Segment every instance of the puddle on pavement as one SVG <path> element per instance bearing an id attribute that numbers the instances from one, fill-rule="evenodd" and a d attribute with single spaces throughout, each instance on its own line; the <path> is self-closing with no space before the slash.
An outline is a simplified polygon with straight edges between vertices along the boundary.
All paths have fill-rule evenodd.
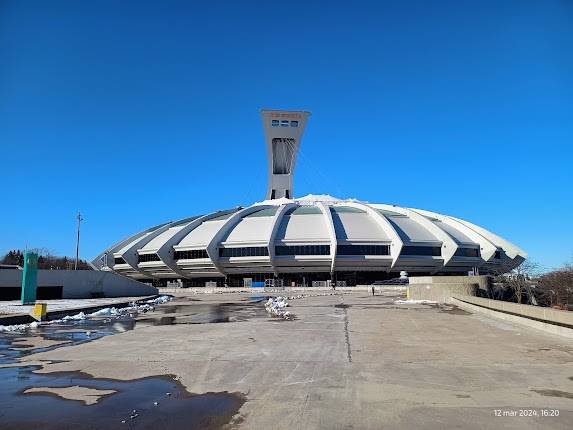
<path id="1" fill-rule="evenodd" d="M 0 332 L 0 364 L 10 364 L 27 355 L 48 351 L 65 346 L 76 345 L 98 339 L 102 337 L 130 330 L 135 327 L 135 320 L 127 315 L 110 318 L 97 318 L 41 325 L 35 329 L 29 329 L 19 332 Z M 32 338 L 38 338 L 51 341 L 62 342 L 51 346 L 30 348 L 34 343 Z"/>
<path id="2" fill-rule="evenodd" d="M 273 296 L 265 295 L 253 295 L 249 297 L 249 301 L 253 302 L 258 303 L 265 301 L 266 301 Z"/>
<path id="3" fill-rule="evenodd" d="M 267 299 L 266 298 L 256 296 L 247 302 L 217 303 L 216 304 L 206 303 L 193 303 L 183 304 L 179 303 L 167 304 L 162 305 L 158 312 L 136 318 L 136 326 L 188 324 L 199 324 L 222 323 L 247 321 L 253 318 L 268 318 L 265 308 L 259 304 Z"/>
<path id="4" fill-rule="evenodd" d="M 78 429 L 125 429 L 129 428 L 150 429 L 217 429 L 231 422 L 245 401 L 243 395 L 225 392 L 196 395 L 189 394 L 179 382 L 168 376 L 160 376 L 128 381 L 95 378 L 79 372 L 62 372 L 43 374 L 34 373 L 40 366 L 23 366 L 0 368 L 0 378 L 2 385 L 0 392 L 0 428 L 5 429 L 31 430 L 36 428 L 49 429 L 73 428 Z M 159 306 L 155 311 L 136 317 L 125 315 L 41 325 L 37 329 L 20 332 L 0 332 L 0 364 L 13 364 L 23 357 L 32 354 L 92 341 L 102 337 L 130 330 L 139 325 L 201 324 L 215 322 L 241 321 L 256 317 L 269 318 L 263 307 L 255 300 L 248 303 L 196 304 L 182 306 L 172 302 Z M 117 392 L 101 397 L 96 404 L 86 405 L 82 401 L 65 399 L 49 392 L 23 393 L 30 388 L 61 388 L 75 386 L 99 390 L 112 390 Z M 33 337 L 62 343 L 41 347 L 29 347 L 35 343 Z"/>
<path id="5" fill-rule="evenodd" d="M 325 305 L 327 306 L 342 309 L 346 309 L 351 308 L 357 310 L 373 310 L 377 309 L 384 310 L 415 310 L 413 308 L 402 306 L 395 305 L 393 301 L 389 301 L 387 302 L 378 302 L 370 304 L 368 303 L 345 304 Z"/>
<path id="6" fill-rule="evenodd" d="M 29 366 L 20 368 L 0 369 L 3 392 L 0 396 L 2 403 L 0 420 L 2 429 L 60 429 L 64 428 L 89 429 L 135 428 L 144 429 L 216 429 L 228 423 L 241 407 L 245 400 L 242 396 L 228 393 L 210 393 L 199 395 L 190 395 L 180 383 L 167 376 L 155 377 L 126 381 L 93 378 L 77 372 L 67 373 L 36 374 L 32 372 L 39 367 Z M 49 393 L 39 393 L 23 394 L 29 387 L 71 387 L 77 386 L 100 390 L 112 390 L 117 392 L 103 397 L 95 404 L 87 406 L 82 401 L 65 399 Z"/>

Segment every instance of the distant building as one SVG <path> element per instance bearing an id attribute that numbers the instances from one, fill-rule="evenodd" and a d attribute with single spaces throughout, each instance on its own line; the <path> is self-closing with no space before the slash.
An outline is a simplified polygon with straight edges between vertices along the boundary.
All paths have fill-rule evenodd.
<path id="1" fill-rule="evenodd" d="M 23 268 L 21 266 L 13 264 L 0 264 L 0 270 L 23 270 Z"/>
<path id="2" fill-rule="evenodd" d="M 412 275 L 434 274 L 447 275 L 466 275 L 470 272 L 483 274 L 513 269 L 528 256 L 521 249 L 493 233 L 464 220 L 424 210 L 350 200 L 342 200 L 326 195 L 312 195 L 294 199 L 293 178 L 297 155 L 310 112 L 263 110 L 262 115 L 269 157 L 269 186 L 266 200 L 245 208 L 239 207 L 165 223 L 136 234 L 110 247 L 92 262 L 99 270 L 109 270 L 143 281 L 179 282 L 185 286 L 226 285 L 234 286 L 253 285 L 320 285 L 329 280 L 343 281 L 352 285 L 400 277 L 400 272 L 405 271 Z"/>

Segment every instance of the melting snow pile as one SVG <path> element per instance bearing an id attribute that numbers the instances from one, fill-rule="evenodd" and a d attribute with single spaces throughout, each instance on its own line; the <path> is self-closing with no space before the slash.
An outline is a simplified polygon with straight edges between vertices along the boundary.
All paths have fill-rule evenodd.
<path id="1" fill-rule="evenodd" d="M 168 302 L 172 300 L 172 298 L 173 297 L 164 295 L 157 298 L 146 301 L 145 303 L 149 303 L 157 305 L 162 304 Z"/>
<path id="2" fill-rule="evenodd" d="M 4 325 L 0 325 L 0 332 L 6 332 L 23 331 L 30 328 L 33 329 L 37 328 L 40 324 L 39 322 L 34 321 L 34 322 L 27 324 Z"/>
<path id="3" fill-rule="evenodd" d="M 169 296 L 161 296 L 154 299 L 147 300 L 142 304 L 138 304 L 134 302 L 130 303 L 129 307 L 119 308 L 114 307 L 101 309 L 88 315 L 89 317 L 110 316 L 117 316 L 129 313 L 143 313 L 154 310 L 156 306 L 167 302 L 173 299 Z M 77 315 L 84 314 L 81 313 Z"/>
<path id="4" fill-rule="evenodd" d="M 288 311 L 284 308 L 288 307 L 288 303 L 285 297 L 278 297 L 273 298 L 269 298 L 265 305 L 266 310 L 270 315 L 287 320 L 291 320 L 294 319 L 294 315 L 293 315 Z"/>
<path id="5" fill-rule="evenodd" d="M 0 332 L 4 331 L 8 332 L 19 331 L 23 331 L 30 328 L 33 329 L 37 328 L 40 324 L 50 324 L 71 321 L 81 321 L 93 317 L 116 317 L 127 314 L 145 313 L 154 310 L 156 306 L 172 300 L 172 297 L 168 296 L 161 296 L 157 298 L 148 300 L 141 304 L 132 301 L 127 307 L 120 308 L 112 307 L 104 308 L 89 314 L 85 314 L 84 312 L 79 312 L 78 314 L 66 316 L 60 319 L 39 323 L 41 322 L 33 322 L 29 324 L 20 324 L 4 326 L 0 325 Z"/>
<path id="6" fill-rule="evenodd" d="M 397 304 L 435 304 L 438 302 L 427 300 L 413 300 L 409 299 L 411 300 L 395 300 L 394 303 Z"/>
<path id="7" fill-rule="evenodd" d="M 55 320 L 58 321 L 67 321 L 80 320 L 84 320 L 86 319 L 86 315 L 84 312 L 80 312 L 80 313 L 70 316 L 69 315 L 64 317 L 60 320 Z"/>

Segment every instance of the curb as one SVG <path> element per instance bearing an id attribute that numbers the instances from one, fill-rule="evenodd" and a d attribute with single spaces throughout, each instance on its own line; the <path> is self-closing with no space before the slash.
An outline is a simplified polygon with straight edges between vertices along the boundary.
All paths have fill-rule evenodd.
<path id="1" fill-rule="evenodd" d="M 573 339 L 573 329 L 548 322 L 541 321 L 489 308 L 468 303 L 456 298 L 451 297 L 451 303 L 465 310 L 486 315 L 521 325 L 527 327 L 532 328 L 556 335 L 557 335 Z"/>
<path id="2" fill-rule="evenodd" d="M 112 307 L 125 307 L 134 301 L 132 300 L 128 301 L 124 301 L 92 306 L 88 306 L 50 311 L 47 312 L 45 321 L 48 321 L 61 318 L 68 315 L 72 315 L 81 312 L 95 312 L 101 309 Z M 27 324 L 36 321 L 31 315 L 23 313 L 19 314 L 0 316 L 0 325 L 4 325 Z M 148 300 L 159 297 L 159 295 L 143 296 L 139 299 L 135 300 L 136 303 L 144 300 Z"/>

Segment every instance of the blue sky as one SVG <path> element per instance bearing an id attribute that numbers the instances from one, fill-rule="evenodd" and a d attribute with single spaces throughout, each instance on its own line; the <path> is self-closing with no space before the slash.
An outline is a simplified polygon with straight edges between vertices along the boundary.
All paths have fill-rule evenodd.
<path id="1" fill-rule="evenodd" d="M 262 200 L 266 191 L 266 154 L 259 111 L 262 107 L 312 110 L 297 169 L 294 194 L 322 193 L 427 209 L 461 217 L 494 231 L 528 251 L 531 258 L 549 269 L 571 259 L 573 251 L 573 54 L 573 3 L 569 1 L 532 1 L 268 2 L 16 1 L 0 0 L 0 179 L 4 187 L 0 205 L 0 254 L 12 248 L 45 247 L 58 254 L 75 254 L 75 216 L 79 209 L 84 215 L 81 255 L 89 259 L 122 237 L 161 222 Z"/>

